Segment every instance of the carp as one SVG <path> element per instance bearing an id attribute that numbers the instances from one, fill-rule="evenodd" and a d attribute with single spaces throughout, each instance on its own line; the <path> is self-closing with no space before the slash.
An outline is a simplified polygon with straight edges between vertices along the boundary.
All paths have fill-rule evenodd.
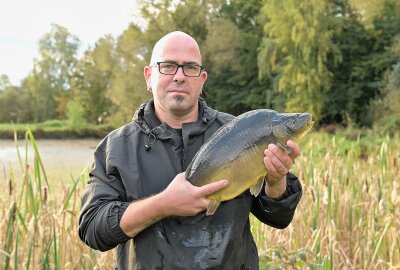
<path id="1" fill-rule="evenodd" d="M 270 143 L 275 144 L 291 154 L 291 150 L 287 145 L 288 140 L 298 141 L 302 137 L 311 129 L 314 124 L 311 113 L 279 113 L 272 110 L 260 109 L 247 112 L 236 117 L 231 121 L 220 128 L 216 132 L 198 151 L 189 165 L 185 173 L 186 179 L 194 185 L 199 186 L 225 179 L 229 180 L 229 185 L 225 188 L 210 195 L 208 198 L 211 202 L 207 209 L 206 215 L 210 215 L 214 214 L 221 202 L 232 199 L 249 189 L 253 196 L 258 196 L 264 184 L 266 174 L 268 174 L 263 162 L 264 155 L 264 151 Z"/>

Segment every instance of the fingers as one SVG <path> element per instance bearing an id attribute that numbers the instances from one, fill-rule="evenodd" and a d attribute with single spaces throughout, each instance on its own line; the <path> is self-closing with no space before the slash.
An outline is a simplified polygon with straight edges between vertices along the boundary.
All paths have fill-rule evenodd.
<path id="1" fill-rule="evenodd" d="M 290 156 L 292 159 L 293 160 L 299 156 L 301 152 L 300 146 L 295 142 L 291 140 L 290 139 L 287 143 L 287 144 L 292 150 L 292 154 L 291 152 Z"/>
<path id="2" fill-rule="evenodd" d="M 267 165 L 273 165 L 268 167 L 273 170 L 268 172 L 271 172 L 276 171 L 282 174 L 287 173 L 288 170 L 292 167 L 293 163 L 293 161 L 290 155 L 285 152 L 284 150 L 273 144 L 270 144 L 266 150 L 264 152 Z"/>
<path id="3" fill-rule="evenodd" d="M 220 180 L 222 181 L 215 182 L 199 187 L 198 191 L 200 196 L 208 196 L 224 188 L 229 184 L 228 180 Z"/>
<path id="4" fill-rule="evenodd" d="M 265 157 L 264 160 L 264 164 L 268 172 L 268 176 L 271 178 L 277 179 L 282 177 L 282 176 L 287 174 L 289 170 L 279 163 L 278 162 L 276 166 L 273 162 L 272 160 L 267 157 Z"/>
<path id="5" fill-rule="evenodd" d="M 299 146 L 296 142 L 289 140 L 286 145 L 293 151 L 289 154 L 283 149 L 273 144 L 268 145 L 267 149 L 265 149 L 264 153 L 265 155 L 264 160 L 264 164 L 268 172 L 269 178 L 276 179 L 280 179 L 287 174 L 293 165 L 294 161 L 299 155 L 301 151 Z"/>
<path id="6" fill-rule="evenodd" d="M 223 180 L 216 182 L 211 183 L 200 187 L 195 186 L 185 179 L 185 173 L 179 173 L 162 193 L 162 197 L 164 198 L 165 202 L 168 206 L 168 215 L 186 216 L 190 216 L 195 215 L 200 212 L 206 209 L 210 205 L 210 200 L 206 197 L 211 194 L 224 188 L 228 185 L 228 180 Z"/>

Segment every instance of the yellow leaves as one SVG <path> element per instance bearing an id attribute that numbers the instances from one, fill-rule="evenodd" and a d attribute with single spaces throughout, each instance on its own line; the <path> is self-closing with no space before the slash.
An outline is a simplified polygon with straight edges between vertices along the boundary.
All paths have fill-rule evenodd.
<path id="1" fill-rule="evenodd" d="M 367 29 L 368 28 L 372 28 L 375 17 L 379 16 L 384 8 L 385 0 L 348 0 L 349 4 L 356 10 L 357 10 L 362 19 L 361 20 Z"/>

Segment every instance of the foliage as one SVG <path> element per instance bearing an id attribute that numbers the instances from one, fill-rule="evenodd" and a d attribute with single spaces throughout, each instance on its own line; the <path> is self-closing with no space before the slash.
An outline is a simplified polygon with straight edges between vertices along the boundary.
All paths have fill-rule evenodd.
<path id="1" fill-rule="evenodd" d="M 374 123 L 374 130 L 382 134 L 389 133 L 393 134 L 400 131 L 400 62 L 396 64 L 386 77 L 387 82 L 382 92 L 382 97 L 375 99 L 371 107 L 370 112 L 372 119 Z"/>
<path id="2" fill-rule="evenodd" d="M 261 108 L 269 108 L 278 103 L 270 91 L 270 82 L 267 80 L 259 80 L 256 63 L 257 59 L 257 51 L 261 38 L 262 28 L 256 19 L 258 13 L 263 2 L 258 0 L 244 1 L 235 0 L 222 5 L 220 11 L 221 15 L 211 19 L 208 25 L 208 34 L 204 44 L 205 58 L 209 77 L 205 86 L 205 98 L 210 105 L 222 111 L 225 111 L 236 115 L 252 109 Z"/>
<path id="3" fill-rule="evenodd" d="M 146 89 L 145 81 L 143 75 L 143 67 L 147 64 L 143 55 L 147 50 L 148 46 L 142 39 L 143 34 L 139 28 L 133 25 L 130 25 L 117 40 L 115 52 L 116 62 L 119 64 L 113 66 L 113 77 L 112 77 L 110 90 L 105 94 L 112 104 L 110 107 L 110 123 L 116 126 L 123 124 L 131 120 L 134 112 L 139 105 L 145 100 L 150 98 L 149 92 Z"/>
<path id="4" fill-rule="evenodd" d="M 31 106 L 30 102 L 31 98 L 29 94 L 24 91 L 20 88 L 15 86 L 8 86 L 2 91 L 0 91 L 0 122 L 9 122 L 7 123 L 14 122 L 12 123 L 26 122 L 31 120 L 30 115 L 31 110 Z"/>
<path id="5" fill-rule="evenodd" d="M 104 118 L 107 114 L 110 103 L 105 94 L 110 91 L 111 85 L 112 70 L 115 60 L 113 57 L 114 49 L 114 40 L 110 37 L 104 37 L 99 40 L 93 50 L 86 51 L 77 64 L 71 84 L 71 94 L 74 100 L 84 108 L 86 119 L 89 123 L 100 123 L 104 122 Z"/>
<path id="6" fill-rule="evenodd" d="M 323 114 L 323 122 L 354 123 L 360 125 L 371 125 L 370 119 L 366 116 L 368 113 L 370 104 L 372 100 L 381 95 L 380 91 L 384 77 L 385 72 L 396 62 L 398 58 L 394 52 L 390 49 L 396 38 L 396 34 L 400 33 L 400 22 L 398 14 L 400 14 L 400 3 L 393 4 L 393 1 L 386 1 L 384 7 L 374 17 L 374 25 L 366 28 L 363 24 L 364 22 L 358 13 L 348 6 L 342 5 L 338 6 L 337 11 L 342 19 L 342 31 L 334 36 L 334 39 L 338 45 L 343 57 L 344 61 L 335 66 L 331 64 L 334 76 L 331 89 L 324 98 L 324 106 L 326 109 Z"/>
<path id="7" fill-rule="evenodd" d="M 78 103 L 74 101 L 69 101 L 67 105 L 67 117 L 69 126 L 78 131 L 82 129 L 87 125 L 86 121 L 83 107 Z"/>
<path id="8" fill-rule="evenodd" d="M 332 75 L 326 64 L 328 55 L 332 54 L 335 62 L 340 61 L 340 53 L 336 45 L 331 41 L 336 25 L 335 18 L 330 15 L 326 2 L 315 0 L 304 1 L 298 0 L 270 0 L 263 5 L 262 13 L 266 18 L 264 29 L 266 36 L 262 41 L 258 58 L 258 65 L 261 77 L 267 75 L 276 79 L 277 89 L 287 96 L 286 111 L 310 111 L 316 119 L 320 119 L 324 92 L 329 88 Z"/>
<path id="9" fill-rule="evenodd" d="M 0 92 L 5 90 L 6 89 L 11 87 L 12 86 L 8 76 L 4 74 L 3 73 L 0 77 Z"/>
<path id="10" fill-rule="evenodd" d="M 32 72 L 22 81 L 22 89 L 28 93 L 31 98 L 30 105 L 32 109 L 31 121 L 37 122 L 55 118 L 65 118 L 66 106 L 69 94 L 71 76 L 76 63 L 76 56 L 79 45 L 78 38 L 69 33 L 67 29 L 53 23 L 51 31 L 43 36 L 39 41 L 39 50 L 40 58 L 35 61 Z"/>

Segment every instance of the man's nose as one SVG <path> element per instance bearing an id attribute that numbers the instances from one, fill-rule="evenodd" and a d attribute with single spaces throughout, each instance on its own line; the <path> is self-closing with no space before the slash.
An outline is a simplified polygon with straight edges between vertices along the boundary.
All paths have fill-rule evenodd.
<path id="1" fill-rule="evenodd" d="M 174 81 L 185 81 L 186 79 L 186 77 L 183 71 L 183 67 L 178 67 L 178 69 L 175 75 L 174 76 Z"/>

